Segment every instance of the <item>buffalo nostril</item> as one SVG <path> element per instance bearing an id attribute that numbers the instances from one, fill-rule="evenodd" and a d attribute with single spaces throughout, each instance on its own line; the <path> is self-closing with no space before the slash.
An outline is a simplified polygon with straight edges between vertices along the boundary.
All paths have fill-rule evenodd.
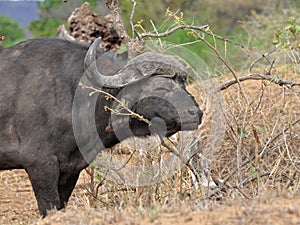
<path id="1" fill-rule="evenodd" d="M 193 107 L 193 108 L 188 109 L 188 113 L 194 116 L 195 115 L 199 114 L 199 109 L 197 107 Z"/>
<path id="2" fill-rule="evenodd" d="M 199 124 L 201 123 L 203 114 L 202 110 L 197 107 L 194 107 L 190 108 L 187 110 L 190 115 L 196 117 L 200 118 L 199 119 Z"/>

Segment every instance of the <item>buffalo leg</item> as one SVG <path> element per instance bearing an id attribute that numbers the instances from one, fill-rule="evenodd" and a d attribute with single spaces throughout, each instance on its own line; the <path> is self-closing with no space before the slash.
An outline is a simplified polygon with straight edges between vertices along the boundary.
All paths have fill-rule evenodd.
<path id="1" fill-rule="evenodd" d="M 56 157 L 45 157 L 43 161 L 34 163 L 29 167 L 26 168 L 26 172 L 28 173 L 37 201 L 40 213 L 43 217 L 46 216 L 48 210 L 55 208 L 58 210 L 61 208 L 61 204 L 58 191 L 59 169 L 59 165 Z"/>
<path id="2" fill-rule="evenodd" d="M 68 201 L 75 186 L 77 182 L 79 175 L 79 173 L 72 175 L 68 178 L 67 182 L 63 184 L 59 184 L 58 186 L 58 190 L 61 204 L 61 208 L 63 208 Z"/>

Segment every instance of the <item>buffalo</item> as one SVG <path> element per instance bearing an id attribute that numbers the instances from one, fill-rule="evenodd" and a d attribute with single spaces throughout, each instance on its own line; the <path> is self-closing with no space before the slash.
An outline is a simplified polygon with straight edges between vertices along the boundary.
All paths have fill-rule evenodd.
<path id="1" fill-rule="evenodd" d="M 98 152 L 110 147 L 131 136 L 146 136 L 155 133 L 164 136 L 169 136 L 181 130 L 195 130 L 201 122 L 202 112 L 192 96 L 185 90 L 185 81 L 188 72 L 182 64 L 173 57 L 153 52 L 146 52 L 129 60 L 126 53 L 118 54 L 112 51 L 105 52 L 98 49 L 100 39 L 96 40 L 90 47 L 77 43 L 65 40 L 53 38 L 38 38 L 24 41 L 12 47 L 0 50 L 0 75 L 1 79 L 0 96 L 0 170 L 25 169 L 32 185 L 41 215 L 46 216 L 48 210 L 55 208 L 62 209 L 68 201 L 81 171 L 89 165 L 95 158 Z M 145 120 L 129 115 L 124 108 L 119 109 L 115 98 L 119 99 L 132 112 L 142 116 Z M 91 94 L 91 89 L 81 87 L 80 84 L 103 90 L 104 94 Z M 105 93 L 115 97 L 110 99 Z M 146 123 L 145 119 L 152 123 Z"/>

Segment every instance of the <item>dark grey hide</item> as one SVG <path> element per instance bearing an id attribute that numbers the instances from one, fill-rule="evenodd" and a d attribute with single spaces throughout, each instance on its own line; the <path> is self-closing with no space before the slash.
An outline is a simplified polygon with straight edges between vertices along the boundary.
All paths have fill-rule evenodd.
<path id="1" fill-rule="evenodd" d="M 102 146 L 96 146 L 94 138 L 88 131 L 84 130 L 80 134 L 80 146 L 89 146 L 83 151 L 92 151 L 88 158 L 83 157 L 74 136 L 74 127 L 72 123 L 72 106 L 76 108 L 76 117 L 86 121 L 85 107 L 89 107 L 93 97 L 89 98 L 89 90 L 80 90 L 76 92 L 80 79 L 85 80 L 84 61 L 89 48 L 79 44 L 58 39 L 34 39 L 26 41 L 7 49 L 0 50 L 0 75 L 1 79 L 0 94 L 0 170 L 17 169 L 25 169 L 31 182 L 41 215 L 45 216 L 48 210 L 53 208 L 62 209 L 67 202 L 77 181 L 80 171 L 85 168 L 96 156 L 96 152 L 112 146 L 133 135 L 144 136 L 155 132 L 145 123 L 133 118 L 124 119 L 120 116 L 112 117 L 109 111 L 104 111 L 104 105 L 113 107 L 114 101 L 105 99 L 100 93 L 96 100 L 96 106 L 93 112 L 94 120 L 88 123 L 95 123 Z M 150 120 L 154 118 L 164 121 L 166 129 L 165 135 L 169 136 L 180 130 L 189 130 L 196 129 L 201 121 L 202 113 L 192 96 L 185 90 L 184 81 L 185 77 L 178 73 L 179 69 L 173 73 L 165 76 L 158 71 L 168 71 L 172 66 L 165 70 L 154 69 L 152 74 L 147 74 L 132 83 L 122 83 L 116 88 L 111 87 L 112 82 L 104 90 L 116 96 L 123 91 L 122 95 L 132 110 Z M 104 74 L 113 76 L 118 71 L 125 73 L 135 73 L 136 61 L 127 62 L 127 58 L 118 57 L 112 53 L 105 53 L 98 51 L 99 61 L 98 70 Z M 75 128 L 79 132 L 85 127 L 79 123 Z M 76 101 L 73 106 L 75 92 L 77 93 Z M 157 97 L 165 95 L 167 100 Z M 152 98 L 152 93 L 156 93 Z"/>

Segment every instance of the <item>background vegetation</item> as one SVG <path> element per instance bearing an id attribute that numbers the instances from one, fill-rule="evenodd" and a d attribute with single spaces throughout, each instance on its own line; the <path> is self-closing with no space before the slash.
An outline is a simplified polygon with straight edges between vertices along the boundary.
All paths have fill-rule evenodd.
<path id="1" fill-rule="evenodd" d="M 5 41 L 3 41 L 3 47 L 7 47 L 12 45 L 20 41 L 24 40 L 25 37 L 24 32 L 19 26 L 19 24 L 15 21 L 5 16 L 1 15 L 0 16 L 0 35 L 4 35 L 5 37 Z"/>
<path id="2" fill-rule="evenodd" d="M 166 16 L 165 13 L 168 8 L 172 11 L 181 10 L 185 21 L 190 24 L 202 25 L 209 24 L 212 32 L 218 35 L 229 37 L 233 40 L 247 46 L 243 50 L 233 45 L 224 46 L 224 42 L 219 41 L 207 35 L 206 39 L 211 43 L 218 46 L 218 50 L 224 53 L 237 69 L 244 69 L 247 67 L 248 59 L 247 55 L 251 55 L 267 51 L 274 46 L 272 44 L 273 37 L 277 29 L 283 28 L 286 24 L 289 17 L 297 15 L 300 5 L 300 0 L 288 1 L 290 0 L 270 0 L 266 1 L 256 0 L 233 1 L 233 0 L 222 1 L 218 0 L 191 0 L 187 1 L 181 0 L 155 0 L 151 1 L 137 0 L 137 6 L 133 20 L 134 24 L 139 24 L 147 31 L 152 31 L 155 29 L 159 32 L 163 32 L 173 24 Z M 32 21 L 29 28 L 32 33 L 33 37 L 55 36 L 59 25 L 66 24 L 67 19 L 73 10 L 82 4 L 85 0 L 70 0 L 65 3 L 60 0 L 48 0 L 44 3 L 38 2 L 40 20 Z M 222 64 L 219 64 L 211 50 L 203 43 L 198 43 L 195 45 L 186 46 L 192 51 L 203 59 L 213 71 L 213 74 L 216 75 L 224 73 Z M 163 40 L 177 44 L 188 43 L 196 39 L 185 31 L 179 31 Z M 8 26 L 6 23 L 5 33 L 8 38 L 4 43 L 5 47 L 9 46 L 22 38 L 18 32 L 14 32 L 16 24 Z M 131 0 L 125 0 L 120 2 L 123 17 L 126 22 L 126 28 L 131 29 L 128 22 L 131 13 L 132 5 Z M 96 13 L 107 15 L 108 11 L 104 1 L 88 0 Z M 9 41 L 10 37 L 14 42 Z M 1 19 L 2 23 L 6 21 Z"/>

